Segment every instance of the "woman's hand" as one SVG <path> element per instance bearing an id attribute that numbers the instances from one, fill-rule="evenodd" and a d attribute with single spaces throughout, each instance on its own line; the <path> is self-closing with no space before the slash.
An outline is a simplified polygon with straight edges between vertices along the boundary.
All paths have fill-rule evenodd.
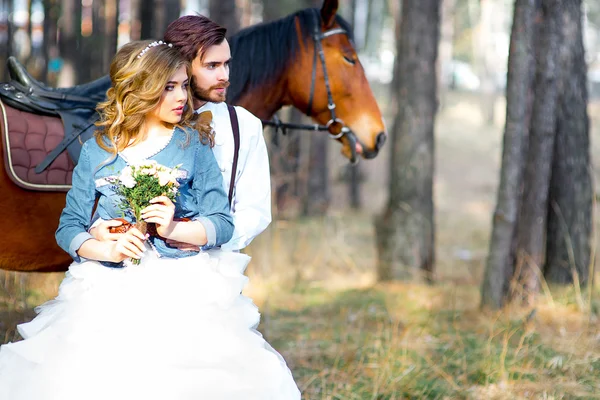
<path id="1" fill-rule="evenodd" d="M 121 262 L 128 258 L 140 259 L 145 251 L 145 247 L 144 242 L 146 238 L 137 228 L 133 227 L 120 236 L 118 240 L 111 242 L 110 247 L 111 248 L 109 256 L 112 262 Z"/>
<path id="2" fill-rule="evenodd" d="M 175 226 L 175 222 L 173 221 L 175 210 L 175 205 L 167 196 L 159 196 L 149 201 L 152 204 L 142 210 L 141 211 L 141 218 L 148 223 L 156 223 L 157 233 L 164 238 L 168 238 Z"/>

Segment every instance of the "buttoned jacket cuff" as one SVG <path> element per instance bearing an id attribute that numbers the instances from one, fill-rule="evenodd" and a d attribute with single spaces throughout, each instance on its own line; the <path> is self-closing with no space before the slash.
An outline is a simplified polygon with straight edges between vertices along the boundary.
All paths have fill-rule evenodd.
<path id="1" fill-rule="evenodd" d="M 193 220 L 201 222 L 200 223 L 204 226 L 206 234 L 207 242 L 203 249 L 211 248 L 215 246 L 216 242 L 217 235 L 215 226 L 212 221 L 205 217 L 198 217 Z"/>
<path id="2" fill-rule="evenodd" d="M 78 255 L 77 252 L 84 242 L 88 240 L 93 239 L 93 236 L 87 232 L 81 232 L 74 237 L 70 244 L 69 249 L 69 253 L 73 259 L 77 262 L 81 262 L 86 260 Z"/>

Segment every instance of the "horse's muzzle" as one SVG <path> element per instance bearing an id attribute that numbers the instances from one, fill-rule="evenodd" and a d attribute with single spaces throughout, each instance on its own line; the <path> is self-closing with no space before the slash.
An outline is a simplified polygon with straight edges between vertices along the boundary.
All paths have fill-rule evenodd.
<path id="1" fill-rule="evenodd" d="M 365 159 L 372 159 L 376 157 L 378 155 L 379 151 L 384 145 L 387 139 L 387 136 L 385 132 L 380 132 L 377 136 L 375 141 L 375 145 L 373 150 L 368 150 L 363 146 L 364 150 L 362 154 Z"/>

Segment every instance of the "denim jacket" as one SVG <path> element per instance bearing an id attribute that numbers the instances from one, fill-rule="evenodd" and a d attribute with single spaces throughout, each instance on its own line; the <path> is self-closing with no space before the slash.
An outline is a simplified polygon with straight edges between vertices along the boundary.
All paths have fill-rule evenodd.
<path id="1" fill-rule="evenodd" d="M 221 172 L 209 146 L 201 143 L 197 132 L 192 129 L 175 128 L 171 139 L 165 147 L 149 159 L 171 168 L 180 164 L 179 193 L 175 202 L 175 217 L 196 220 L 203 224 L 207 235 L 206 249 L 223 244 L 231 238 L 233 231 L 233 224 L 227 195 L 223 188 Z M 57 244 L 72 256 L 75 261 L 81 261 L 77 251 L 84 242 L 93 238 L 88 232 L 91 224 L 94 204 L 98 199 L 95 216 L 106 220 L 120 217 L 132 222 L 132 216 L 124 214 L 120 206 L 122 199 L 115 191 L 114 186 L 107 182 L 106 178 L 118 176 L 128 162 L 120 154 L 115 157 L 100 147 L 94 138 L 84 143 L 78 163 L 73 172 L 72 187 L 67 194 L 66 205 L 61 215 L 56 235 Z M 150 242 L 159 255 L 174 258 L 190 256 L 198 252 L 184 251 L 167 245 L 165 241 L 159 237 L 150 237 Z"/>

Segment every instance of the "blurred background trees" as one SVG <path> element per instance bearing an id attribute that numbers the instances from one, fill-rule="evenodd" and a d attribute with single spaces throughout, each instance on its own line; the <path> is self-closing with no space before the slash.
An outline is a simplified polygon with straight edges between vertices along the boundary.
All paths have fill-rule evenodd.
<path id="1" fill-rule="evenodd" d="M 465 265 L 476 264 L 474 276 L 482 290 L 482 304 L 498 308 L 513 296 L 529 302 L 546 282 L 588 284 L 593 276 L 594 178 L 598 173 L 592 165 L 589 110 L 600 96 L 600 3 L 589 0 L 429 0 L 421 2 L 389 0 L 341 0 L 339 12 L 354 28 L 354 44 L 389 126 L 390 141 L 378 157 L 351 167 L 339 154 L 339 146 L 320 133 L 291 131 L 285 135 L 265 128 L 271 159 L 274 213 L 277 221 L 321 220 L 325 224 L 338 217 L 358 222 L 363 236 L 351 245 L 356 251 L 370 254 L 367 269 L 375 271 L 376 279 L 393 280 L 421 276 L 430 281 L 448 279 L 455 258 Z M 0 70 L 5 81 L 8 77 L 4 67 L 7 56 L 15 55 L 35 77 L 51 86 L 69 86 L 93 80 L 107 73 L 112 56 L 120 45 L 134 39 L 161 38 L 168 24 L 182 14 L 201 13 L 226 26 L 230 35 L 250 25 L 275 20 L 301 8 L 321 6 L 318 0 L 2 0 L 0 11 Z M 302 110 L 283 109 L 278 116 L 284 121 L 309 122 Z M 476 222 L 471 221 L 470 207 L 477 202 L 482 211 Z M 492 170 L 481 184 L 477 174 L 489 166 Z M 497 138 L 503 126 L 503 150 Z M 465 118 L 452 125 L 456 112 Z"/>
<path id="2" fill-rule="evenodd" d="M 433 194 L 434 162 L 434 127 L 437 108 L 437 61 L 440 32 L 440 0 L 416 1 L 404 0 L 399 11 L 401 15 L 398 19 L 397 54 L 392 98 L 397 109 L 391 133 L 391 145 L 389 199 L 386 208 L 376 223 L 379 261 L 378 278 L 385 280 L 408 278 L 412 269 L 420 269 L 426 272 L 428 279 L 433 280 L 434 258 L 434 217 Z"/>
<path id="3" fill-rule="evenodd" d="M 542 280 L 563 284 L 575 282 L 577 286 L 587 284 L 590 277 L 590 262 L 592 255 L 592 203 L 594 198 L 590 157 L 587 73 L 583 36 L 583 4 L 581 0 L 517 0 L 513 25 L 507 89 L 507 115 L 501 175 L 490 250 L 482 290 L 482 304 L 497 307 L 503 305 L 509 294 L 529 303 L 540 289 Z"/>
<path id="4" fill-rule="evenodd" d="M 339 14 L 354 26 L 354 45 L 388 125 L 389 141 L 376 158 L 351 167 L 339 153 L 339 144 L 316 132 L 289 131 L 286 135 L 265 129 L 271 164 L 274 221 L 245 251 L 253 258 L 247 271 L 251 284 L 244 290 L 261 308 L 261 330 L 287 360 L 306 398 L 484 398 L 597 398 L 598 391 L 600 304 L 595 252 L 599 245 L 595 181 L 600 177 L 600 166 L 593 156 L 600 153 L 600 1 L 593 0 L 340 0 Z M 6 80 L 5 61 L 10 54 L 16 56 L 34 76 L 52 86 L 68 86 L 103 76 L 117 47 L 133 39 L 161 37 L 165 26 L 179 15 L 197 13 L 207 15 L 234 31 L 265 21 L 271 21 L 302 8 L 321 4 L 314 0 L 1 0 L 0 5 L 0 72 Z M 54 297 L 63 275 L 4 273 L 0 273 L 0 333 L 6 342 L 18 339 L 15 326 L 33 316 L 33 306 Z M 278 116 L 285 121 L 308 122 L 302 110 L 282 109 Z"/>

